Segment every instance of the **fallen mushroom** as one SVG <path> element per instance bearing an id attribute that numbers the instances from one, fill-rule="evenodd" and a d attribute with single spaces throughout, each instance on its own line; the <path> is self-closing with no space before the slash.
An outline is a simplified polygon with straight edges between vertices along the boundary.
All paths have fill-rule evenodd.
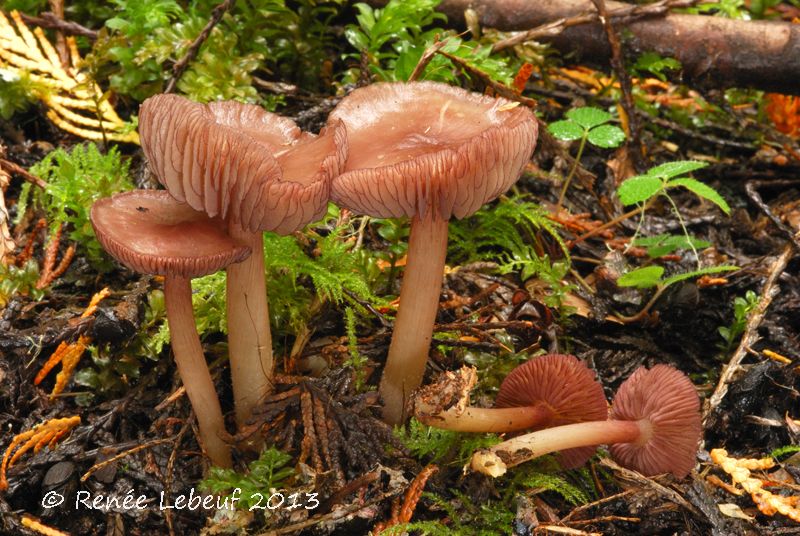
<path id="1" fill-rule="evenodd" d="M 384 402 L 383 419 L 394 425 L 405 420 L 405 406 L 412 392 L 420 386 L 427 360 L 443 277 L 449 218 L 464 218 L 505 191 L 517 180 L 535 148 L 537 124 L 531 110 L 504 99 L 488 97 L 443 84 L 431 82 L 405 83 L 380 83 L 357 89 L 344 98 L 330 115 L 330 123 L 344 122 L 350 147 L 350 154 L 344 171 L 332 182 L 331 197 L 336 203 L 353 211 L 375 217 L 411 217 L 411 231 L 398 311 L 386 364 L 380 384 L 380 392 Z"/>
<path id="2" fill-rule="evenodd" d="M 152 170 L 173 197 L 224 221 L 231 236 L 252 249 L 253 253 L 246 261 L 227 268 L 227 313 L 230 363 L 237 422 L 241 426 L 251 414 L 254 406 L 270 392 L 273 365 L 263 250 L 263 230 L 288 235 L 323 215 L 327 206 L 331 178 L 339 172 L 347 153 L 347 143 L 343 124 L 334 122 L 318 136 L 302 132 L 291 120 L 266 111 L 260 107 L 231 101 L 200 104 L 176 95 L 157 95 L 146 100 L 141 106 L 139 120 L 142 147 Z"/>
<path id="3" fill-rule="evenodd" d="M 621 386 L 612 404 L 610 419 L 579 423 L 548 428 L 513 438 L 490 448 L 477 451 L 473 456 L 471 466 L 472 470 L 496 477 L 503 475 L 508 468 L 548 453 L 577 447 L 609 444 L 612 457 L 621 465 L 649 476 L 669 471 L 679 478 L 685 477 L 693 467 L 701 430 L 699 398 L 692 383 L 683 373 L 667 365 L 657 365 L 649 370 L 641 366 Z"/>
<path id="4" fill-rule="evenodd" d="M 214 466 L 228 467 L 232 465 L 230 447 L 223 439 L 227 434 L 218 397 L 211 378 L 195 326 L 191 297 L 191 279 L 212 273 L 245 259 L 250 253 L 250 249 L 238 243 L 221 229 L 219 223 L 177 201 L 164 191 L 137 190 L 98 200 L 91 209 L 91 220 L 98 240 L 109 254 L 136 272 L 165 276 L 164 290 L 172 349 L 180 376 L 197 418 L 201 442 Z"/>
<path id="5" fill-rule="evenodd" d="M 469 392 L 478 380 L 474 368 L 464 367 L 458 371 L 445 373 L 443 379 L 422 388 L 412 398 L 414 416 L 426 425 L 453 431 L 468 432 L 501 433 L 540 429 L 567 424 L 604 419 L 608 416 L 608 407 L 602 387 L 591 370 L 573 355 L 550 354 L 534 358 L 512 370 L 502 383 L 493 408 L 469 407 Z M 564 469 L 569 469 L 581 466 L 594 454 L 596 447 L 574 448 L 561 453 L 559 461 Z"/>

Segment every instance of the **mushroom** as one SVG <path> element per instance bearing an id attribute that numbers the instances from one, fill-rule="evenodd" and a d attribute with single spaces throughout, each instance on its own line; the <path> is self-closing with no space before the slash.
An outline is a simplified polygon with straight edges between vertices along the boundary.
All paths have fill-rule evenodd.
<path id="1" fill-rule="evenodd" d="M 229 101 L 200 104 L 176 95 L 164 94 L 149 98 L 141 106 L 139 120 L 142 148 L 155 175 L 174 198 L 223 221 L 229 235 L 252 249 L 253 253 L 245 262 L 229 267 L 227 273 L 227 304 L 229 351 L 237 423 L 241 426 L 248 419 L 254 406 L 270 393 L 273 364 L 263 250 L 263 230 L 288 235 L 323 215 L 327 206 L 331 178 L 338 173 L 346 158 L 347 144 L 343 124 L 334 122 L 318 136 L 302 132 L 291 120 L 266 111 L 258 106 Z"/>
<path id="2" fill-rule="evenodd" d="M 198 420 L 200 439 L 213 464 L 222 467 L 232 467 L 230 448 L 223 440 L 226 433 L 220 405 L 206 362 L 195 326 L 191 298 L 191 278 L 207 275 L 245 259 L 250 253 L 250 249 L 238 243 L 221 229 L 219 223 L 177 201 L 164 191 L 138 190 L 119 194 L 96 201 L 91 210 L 91 221 L 98 240 L 109 254 L 136 272 L 165 276 L 164 290 L 172 349 L 181 379 Z"/>
<path id="3" fill-rule="evenodd" d="M 379 390 L 384 402 L 383 419 L 394 425 L 405 420 L 405 406 L 411 393 L 420 386 L 428 356 L 441 288 L 447 245 L 448 221 L 452 216 L 463 218 L 504 192 L 517 180 L 534 149 L 538 125 L 530 110 L 505 99 L 488 97 L 436 82 L 411 82 L 407 83 L 379 83 L 355 90 L 342 100 L 330 115 L 329 122 L 344 121 L 351 150 L 345 169 L 332 183 L 331 196 L 336 203 L 355 212 L 375 217 L 410 217 L 411 223 L 407 259 L 394 331 Z"/>
<path id="4" fill-rule="evenodd" d="M 446 373 L 445 380 L 422 388 L 412 398 L 415 417 L 423 423 L 437 428 L 463 432 L 490 432 L 499 433 L 535 430 L 567 424 L 606 419 L 608 407 L 602 387 L 591 370 L 574 355 L 550 354 L 532 359 L 512 370 L 502 383 L 493 408 L 467 407 L 469 393 L 476 381 L 475 368 L 465 367 L 456 373 Z M 566 470 L 583 465 L 595 452 L 595 447 L 583 447 L 562 452 L 559 461 Z M 444 409 L 446 398 L 454 390 L 448 386 L 457 386 L 457 402 Z"/>
<path id="5" fill-rule="evenodd" d="M 649 370 L 641 366 L 621 386 L 612 404 L 611 419 L 559 426 L 542 430 L 516 437 L 487 449 L 479 450 L 472 456 L 471 469 L 495 477 L 505 474 L 507 468 L 548 453 L 583 446 L 609 444 L 612 456 L 620 464 L 649 476 L 668 471 L 679 478 L 685 477 L 693 467 L 701 430 L 699 398 L 691 381 L 677 369 L 666 365 L 657 365 Z"/>

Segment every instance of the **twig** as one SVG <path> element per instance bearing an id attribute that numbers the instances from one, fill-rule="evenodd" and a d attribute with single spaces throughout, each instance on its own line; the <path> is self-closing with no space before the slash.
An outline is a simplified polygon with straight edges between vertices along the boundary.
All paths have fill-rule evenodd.
<path id="1" fill-rule="evenodd" d="M 174 442 L 176 438 L 162 438 L 143 443 L 100 462 L 91 467 L 80 479 L 81 482 L 85 482 L 92 474 L 108 465 L 142 450 L 143 450 L 166 443 Z"/>
<path id="2" fill-rule="evenodd" d="M 525 42 L 560 34 L 569 27 L 591 23 L 598 20 L 598 13 L 591 12 L 571 17 L 559 19 L 526 31 L 517 33 L 508 38 L 496 42 L 491 49 L 493 53 Z M 640 18 L 659 16 L 667 13 L 670 9 L 690 7 L 697 3 L 697 0 L 663 0 L 646 6 L 636 6 L 617 9 L 608 13 L 609 17 L 615 19 L 614 23 L 627 24 Z"/>
<path id="3" fill-rule="evenodd" d="M 184 436 L 191 426 L 191 419 L 187 419 L 178 433 L 175 437 L 173 444 L 173 448 L 167 463 L 167 471 L 164 484 L 164 494 L 167 501 L 169 501 L 173 479 L 174 465 L 180 445 Z M 167 508 L 165 512 L 165 516 L 170 536 L 175 536 L 171 513 L 171 509 Z"/>
<path id="4" fill-rule="evenodd" d="M 56 47 L 62 66 L 67 67 L 70 65 L 69 53 L 64 33 L 60 29 L 56 29 Z M 63 0 L 49 0 L 50 9 L 55 17 L 63 20 L 64 16 L 64 4 Z"/>
<path id="5" fill-rule="evenodd" d="M 684 508 L 693 514 L 698 516 L 702 515 L 697 508 L 687 501 L 680 493 L 661 484 L 654 479 L 646 477 L 635 471 L 622 467 L 609 458 L 602 458 L 599 463 L 607 468 L 611 469 L 621 477 L 628 480 L 635 482 L 644 488 L 648 488 L 670 501 Z"/>
<path id="6" fill-rule="evenodd" d="M 463 59 L 443 51 L 437 49 L 437 53 L 447 58 L 464 71 L 480 79 L 486 85 L 490 87 L 498 95 L 507 99 L 521 103 L 535 110 L 537 106 L 536 100 L 523 96 L 504 84 L 496 81 L 485 72 L 471 65 Z"/>
<path id="7" fill-rule="evenodd" d="M 177 83 L 189 65 L 197 56 L 201 47 L 207 39 L 214 28 L 220 21 L 224 14 L 234 6 L 236 0 L 225 0 L 214 8 L 211 18 L 195 40 L 191 44 L 187 50 L 186 54 L 173 66 L 173 73 L 163 93 L 172 93 L 175 89 Z"/>
<path id="8" fill-rule="evenodd" d="M 758 329 L 772 300 L 779 291 L 776 285 L 778 279 L 785 269 L 789 261 L 795 254 L 795 246 L 793 242 L 787 244 L 780 256 L 775 260 L 770 268 L 769 275 L 762 288 L 758 304 L 748 319 L 745 331 L 738 347 L 724 369 L 714 392 L 707 402 L 704 414 L 704 426 L 710 415 L 720 404 L 728 391 L 728 384 L 732 381 L 733 377 L 740 369 L 740 364 L 747 354 L 749 349 L 759 338 Z"/>
<path id="9" fill-rule="evenodd" d="M 746 192 L 751 201 L 759 207 L 759 208 L 794 245 L 800 250 L 800 241 L 794 231 L 784 224 L 772 211 L 766 203 L 764 203 L 756 188 L 764 185 L 782 187 L 797 184 L 798 180 L 785 180 L 767 181 L 751 180 L 746 182 L 745 187 Z"/>
<path id="10" fill-rule="evenodd" d="M 435 41 L 434 44 L 427 48 L 423 53 L 413 71 L 409 77 L 408 81 L 417 81 L 436 53 L 448 43 L 448 38 L 440 41 Z"/>
<path id="11" fill-rule="evenodd" d="M 644 147 L 639 138 L 639 122 L 633 97 L 631 80 L 625 68 L 620 41 L 616 31 L 612 25 L 604 0 L 592 0 L 597 10 L 600 21 L 604 29 L 612 52 L 611 65 L 619 81 L 622 93 L 622 106 L 627 116 L 629 131 L 629 145 L 637 148 L 635 160 L 641 160 L 644 156 Z"/>
<path id="12" fill-rule="evenodd" d="M 47 183 L 43 180 L 35 176 L 17 164 L 5 159 L 0 158 L 0 167 L 4 168 L 9 174 L 17 174 L 23 177 L 27 181 L 43 189 L 47 187 Z"/>
<path id="13" fill-rule="evenodd" d="M 74 35 L 86 37 L 92 40 L 96 40 L 98 32 L 85 27 L 75 22 L 64 20 L 58 17 L 54 13 L 48 12 L 43 12 L 38 17 L 20 13 L 22 19 L 26 24 L 38 26 L 44 28 L 55 29 L 67 35 Z"/>

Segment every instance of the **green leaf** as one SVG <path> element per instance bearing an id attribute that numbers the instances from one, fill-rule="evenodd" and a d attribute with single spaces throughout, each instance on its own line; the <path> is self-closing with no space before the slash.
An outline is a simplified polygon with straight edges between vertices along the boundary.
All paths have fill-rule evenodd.
<path id="1" fill-rule="evenodd" d="M 623 275 L 617 280 L 617 284 L 621 287 L 625 287 L 648 288 L 653 287 L 661 283 L 661 278 L 665 269 L 661 266 L 649 266 L 636 269 Z"/>
<path id="2" fill-rule="evenodd" d="M 565 115 L 568 118 L 574 121 L 587 130 L 612 120 L 612 115 L 600 109 L 593 107 L 582 107 L 569 110 Z"/>
<path id="3" fill-rule="evenodd" d="M 563 141 L 573 141 L 582 138 L 586 130 L 573 121 L 565 120 L 557 121 L 548 125 L 548 129 L 553 136 Z"/>
<path id="4" fill-rule="evenodd" d="M 624 131 L 615 125 L 601 125 L 589 131 L 587 140 L 594 145 L 603 148 L 616 148 L 624 142 L 626 137 Z"/>
<path id="5" fill-rule="evenodd" d="M 691 248 L 700 249 L 709 247 L 711 243 L 691 236 L 683 235 L 676 235 L 663 234 L 651 237 L 641 237 L 634 240 L 632 245 L 647 248 L 647 254 L 652 258 L 657 258 L 671 253 L 677 249 L 687 249 Z"/>
<path id="6" fill-rule="evenodd" d="M 676 70 L 681 68 L 681 63 L 673 58 L 665 58 L 653 52 L 648 52 L 641 55 L 633 66 L 633 70 L 639 72 L 645 71 L 657 77 L 662 81 L 666 81 L 666 77 L 663 72 L 665 70 Z"/>
<path id="7" fill-rule="evenodd" d="M 668 182 L 667 187 L 682 186 L 698 196 L 715 204 L 726 214 L 730 214 L 730 208 L 728 204 L 720 194 L 713 188 L 695 179 L 689 178 L 679 178 Z"/>
<path id="8" fill-rule="evenodd" d="M 675 162 L 668 162 L 650 169 L 646 174 L 647 175 L 664 179 L 668 179 L 689 173 L 693 171 L 707 167 L 709 165 L 705 162 L 693 161 L 677 161 Z"/>
<path id="9" fill-rule="evenodd" d="M 663 181 L 657 177 L 654 177 L 649 175 L 642 175 L 630 178 L 625 181 L 618 187 L 617 192 L 621 202 L 625 205 L 630 205 L 642 202 L 659 193 L 664 187 Z"/>
<path id="10" fill-rule="evenodd" d="M 667 286 L 682 281 L 705 275 L 713 274 L 730 271 L 734 271 L 740 269 L 736 266 L 728 265 L 722 265 L 718 266 L 713 266 L 685 273 L 677 274 L 671 276 L 663 280 L 662 285 Z"/>

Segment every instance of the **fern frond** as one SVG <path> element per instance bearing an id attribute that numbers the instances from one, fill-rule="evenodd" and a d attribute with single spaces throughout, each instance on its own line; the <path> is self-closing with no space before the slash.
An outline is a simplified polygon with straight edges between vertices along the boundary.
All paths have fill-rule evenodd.
<path id="1" fill-rule="evenodd" d="M 17 11 L 11 11 L 10 19 L 0 12 L 0 66 L 19 77 L 27 75 L 32 82 L 45 89 L 36 95 L 48 108 L 47 117 L 60 128 L 77 136 L 96 141 L 108 140 L 139 144 L 139 138 L 134 128 L 120 118 L 95 82 L 78 69 L 80 58 L 74 38 L 67 37 L 71 65 L 66 67 L 62 65 L 57 53 L 40 28 L 35 28 L 32 32 L 25 24 Z"/>

